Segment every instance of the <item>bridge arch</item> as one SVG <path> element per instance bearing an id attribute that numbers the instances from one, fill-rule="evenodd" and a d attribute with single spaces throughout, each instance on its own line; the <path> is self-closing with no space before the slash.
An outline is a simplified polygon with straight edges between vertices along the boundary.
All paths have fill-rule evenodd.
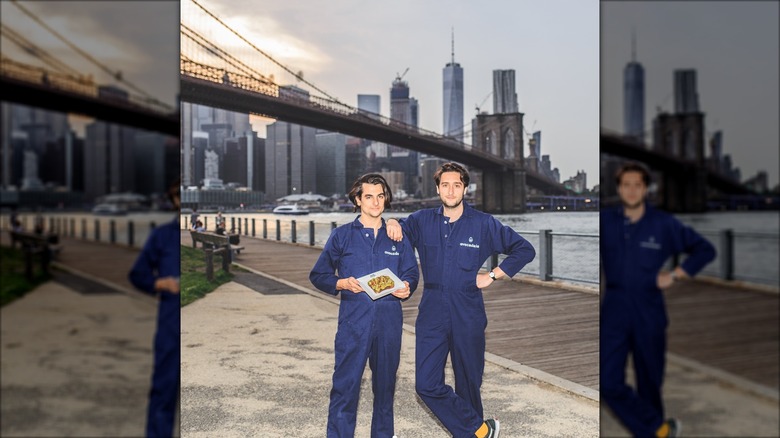
<path id="1" fill-rule="evenodd" d="M 487 130 L 485 138 L 485 151 L 495 156 L 499 156 L 499 140 L 494 130 L 490 129 L 491 130 Z"/>
<path id="2" fill-rule="evenodd" d="M 509 160 L 515 160 L 515 134 L 513 129 L 507 128 L 504 132 L 503 138 L 502 153 L 502 157 Z"/>

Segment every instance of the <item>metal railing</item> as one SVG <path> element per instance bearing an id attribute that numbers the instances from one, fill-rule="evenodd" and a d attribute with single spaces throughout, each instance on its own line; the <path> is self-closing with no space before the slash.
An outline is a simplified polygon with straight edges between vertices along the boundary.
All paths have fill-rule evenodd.
<path id="1" fill-rule="evenodd" d="M 527 231 L 517 231 L 532 244 L 537 252 L 536 259 L 518 274 L 530 276 L 537 276 L 544 281 L 560 280 L 595 285 L 599 284 L 598 234 L 568 233 L 555 233 L 551 230 Z M 230 215 L 225 217 L 227 231 L 246 236 L 307 245 L 322 248 L 333 230 L 338 226 L 337 222 L 320 222 L 295 219 L 284 220 L 280 219 L 250 218 Z M 202 221 L 206 230 L 216 230 L 216 222 L 213 217 L 200 215 L 199 219 Z M 491 268 L 498 265 L 506 257 L 497 255 L 485 261 L 482 268 Z M 183 230 L 189 227 L 190 220 L 189 215 L 182 215 L 180 222 Z"/>
<path id="2" fill-rule="evenodd" d="M 128 218 L 90 217 L 77 217 L 65 215 L 40 216 L 26 214 L 18 216 L 23 229 L 32 232 L 39 223 L 42 227 L 43 232 L 55 234 L 63 237 L 136 248 L 142 248 L 148 237 L 157 225 L 156 221 L 136 221 Z M 3 214 L 0 218 L 0 229 L 11 230 L 10 217 Z"/>

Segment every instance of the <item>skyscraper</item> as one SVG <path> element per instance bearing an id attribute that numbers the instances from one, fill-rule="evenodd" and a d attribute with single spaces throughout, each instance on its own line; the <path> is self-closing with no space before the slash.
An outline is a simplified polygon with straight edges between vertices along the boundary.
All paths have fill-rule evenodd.
<path id="1" fill-rule="evenodd" d="M 636 47 L 635 38 L 632 34 L 632 55 L 631 60 L 626 66 L 624 70 L 624 134 L 637 140 L 642 141 L 644 136 L 644 70 L 641 64 L 636 61 Z"/>
<path id="2" fill-rule="evenodd" d="M 452 42 L 451 62 L 447 64 L 443 70 L 443 135 L 453 137 L 459 141 L 463 142 L 464 109 L 463 96 L 463 70 L 458 62 L 457 64 L 454 59 L 454 35 L 453 33 Z"/>
<path id="3" fill-rule="evenodd" d="M 358 105 L 358 109 L 362 112 L 368 112 L 370 117 L 378 118 L 372 114 L 381 114 L 381 97 L 377 95 L 358 94 L 357 99 Z"/>
<path id="4" fill-rule="evenodd" d="M 390 91 L 391 97 L 390 116 L 394 123 L 398 123 L 408 125 L 413 125 L 411 104 L 409 94 L 410 96 L 410 90 L 407 82 L 402 80 L 402 76 L 398 76 L 394 79 Z"/>
<path id="5" fill-rule="evenodd" d="M 267 199 L 272 202 L 279 198 L 292 194 L 298 194 L 317 191 L 316 181 L 317 159 L 314 128 L 304 126 L 281 121 L 277 121 L 267 126 L 266 153 L 266 189 Z"/>
<path id="6" fill-rule="evenodd" d="M 519 112 L 517 96 L 515 88 L 515 70 L 493 70 L 493 110 L 494 114 L 515 113 Z"/>
<path id="7" fill-rule="evenodd" d="M 135 157 L 134 152 L 136 129 L 121 125 L 98 121 L 87 125 L 86 129 L 84 171 L 84 182 L 87 199 L 92 199 L 106 194 L 135 191 Z"/>
<path id="8" fill-rule="evenodd" d="M 699 112 L 698 94 L 696 84 L 696 69 L 679 69 L 674 71 L 674 91 L 675 113 L 678 114 L 695 113 Z"/>
<path id="9" fill-rule="evenodd" d="M 402 75 L 398 75 L 392 84 L 391 90 L 391 117 L 394 123 L 403 124 L 407 127 L 417 127 L 419 120 L 419 107 L 417 99 L 410 97 L 410 90 L 407 82 L 402 79 Z M 405 183 L 403 189 L 409 194 L 413 195 L 417 193 L 419 184 L 419 152 L 413 151 L 395 146 L 389 146 L 388 151 L 391 168 L 390 170 L 402 172 L 404 176 Z"/>
<path id="10" fill-rule="evenodd" d="M 193 144 L 193 133 L 201 131 L 209 133 L 209 146 L 216 151 L 221 161 L 224 161 L 225 143 L 226 138 L 240 137 L 249 133 L 252 129 L 249 119 L 249 115 L 201 105 L 182 102 L 182 122 L 181 127 L 182 149 L 182 181 L 184 185 L 199 185 L 202 181 L 195 177 L 195 166 L 198 166 L 192 150 Z"/>
<path id="11" fill-rule="evenodd" d="M 317 174 L 316 176 L 318 193 L 325 196 L 338 195 L 343 195 L 349 191 L 346 176 L 347 172 L 346 147 L 348 138 L 345 134 L 323 131 L 319 131 L 316 135 Z"/>

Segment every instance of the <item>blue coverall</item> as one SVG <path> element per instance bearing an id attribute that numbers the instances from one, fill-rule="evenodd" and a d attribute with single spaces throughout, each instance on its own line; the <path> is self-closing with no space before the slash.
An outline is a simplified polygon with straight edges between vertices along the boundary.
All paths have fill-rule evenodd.
<path id="1" fill-rule="evenodd" d="M 147 437 L 172 437 L 180 380 L 180 295 L 164 291 L 159 293 L 160 297 L 154 347 L 154 366 L 149 401 L 146 433 Z M 129 274 L 129 279 L 134 286 L 145 293 L 155 295 L 154 283 L 159 277 L 180 277 L 180 229 L 178 219 L 158 227 L 152 232 Z"/>
<path id="2" fill-rule="evenodd" d="M 400 300 L 394 296 L 388 295 L 373 301 L 365 292 L 357 293 L 342 289 L 335 343 L 335 362 L 329 410 L 327 437 L 353 437 L 356 424 L 356 416 L 362 375 L 367 359 L 372 372 L 372 386 L 374 397 L 371 437 L 390 437 L 394 436 L 393 404 L 397 369 L 399 365 L 403 319 Z M 318 289 L 334 295 L 338 293 L 336 285 L 338 279 L 353 277 L 358 278 L 385 268 L 389 269 L 402 280 L 407 281 L 412 292 L 416 289 L 419 278 L 419 272 L 414 251 L 408 241 L 394 242 L 387 235 L 384 220 L 375 238 L 373 228 L 364 228 L 358 217 L 354 222 L 340 226 L 333 231 L 310 274 L 310 280 Z"/>
<path id="3" fill-rule="evenodd" d="M 462 216 L 453 223 L 443 213 L 443 207 L 421 210 L 400 221 L 404 232 L 419 253 L 424 281 L 424 290 L 416 323 L 416 391 L 426 404 L 454 437 L 472 437 L 483 422 L 483 409 L 480 391 L 484 369 L 485 335 L 487 320 L 482 294 L 476 283 L 477 273 L 486 259 L 493 254 L 502 253 L 508 256 L 499 266 L 510 278 L 535 258 L 535 251 L 532 245 L 511 228 L 503 225 L 492 216 L 474 209 L 465 202 Z M 450 354 L 455 378 L 455 391 L 444 382 L 444 370 L 448 354 Z"/>
<path id="4" fill-rule="evenodd" d="M 712 245 L 689 227 L 684 225 L 671 215 L 655 209 L 646 203 L 644 215 L 635 223 L 631 224 L 621 207 L 602 210 L 600 215 L 601 245 L 600 252 L 606 286 L 600 312 L 600 386 L 603 399 L 632 434 L 639 437 L 652 437 L 665 420 L 661 392 L 665 363 L 667 318 L 663 295 L 656 283 L 658 274 L 666 260 L 671 256 L 683 253 L 689 254 L 680 267 L 692 277 L 716 256 Z M 633 354 L 637 386 L 636 391 L 625 383 L 625 370 L 629 353 Z"/>

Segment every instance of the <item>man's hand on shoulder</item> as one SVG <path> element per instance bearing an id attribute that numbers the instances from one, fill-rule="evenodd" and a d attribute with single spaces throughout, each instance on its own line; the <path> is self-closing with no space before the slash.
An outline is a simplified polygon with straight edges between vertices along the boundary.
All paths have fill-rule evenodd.
<path id="1" fill-rule="evenodd" d="M 385 221 L 386 224 L 387 234 L 390 239 L 396 241 L 402 241 L 403 237 L 403 233 L 402 228 L 398 220 L 393 218 L 390 218 Z"/>

